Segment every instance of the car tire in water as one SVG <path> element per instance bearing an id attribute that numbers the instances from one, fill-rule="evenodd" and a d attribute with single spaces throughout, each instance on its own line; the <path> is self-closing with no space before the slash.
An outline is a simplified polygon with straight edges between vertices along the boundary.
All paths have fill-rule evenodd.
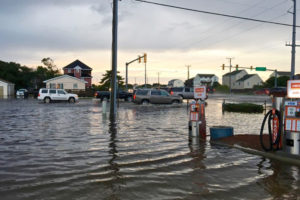
<path id="1" fill-rule="evenodd" d="M 50 103 L 51 101 L 52 100 L 48 97 L 45 97 L 44 99 L 44 103 Z"/>
<path id="2" fill-rule="evenodd" d="M 75 98 L 71 97 L 70 99 L 69 97 L 69 101 L 68 99 L 69 103 L 75 103 Z"/>
<path id="3" fill-rule="evenodd" d="M 149 103 L 149 101 L 147 100 L 142 100 L 141 104 L 144 105 L 148 105 Z"/>

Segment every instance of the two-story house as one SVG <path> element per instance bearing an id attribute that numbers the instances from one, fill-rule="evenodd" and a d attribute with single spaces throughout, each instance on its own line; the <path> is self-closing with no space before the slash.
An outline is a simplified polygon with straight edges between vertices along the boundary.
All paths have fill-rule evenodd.
<path id="1" fill-rule="evenodd" d="M 185 85 L 189 87 L 193 87 L 197 85 L 199 86 L 202 85 L 209 86 L 213 86 L 214 83 L 218 82 L 219 78 L 216 75 L 212 74 L 197 74 L 195 77 L 190 79 L 186 80 Z"/>
<path id="2" fill-rule="evenodd" d="M 227 85 L 229 88 L 231 83 L 231 88 L 233 89 L 237 89 L 238 85 L 237 85 L 236 81 L 240 79 L 246 75 L 249 74 L 244 70 L 237 70 L 232 72 L 226 73 L 227 74 L 223 75 L 222 80 L 222 85 Z"/>
<path id="3" fill-rule="evenodd" d="M 181 80 L 177 79 L 173 79 L 168 82 L 168 87 L 184 87 L 184 82 Z"/>
<path id="4" fill-rule="evenodd" d="M 259 74 L 248 74 L 236 81 L 233 89 L 251 89 L 256 85 L 262 85 L 262 79 L 257 75 Z"/>
<path id="5" fill-rule="evenodd" d="M 75 60 L 75 61 L 71 63 L 64 67 L 63 68 L 64 74 L 67 75 L 75 77 L 82 80 L 86 82 L 85 87 L 86 85 L 86 89 L 87 88 L 91 87 L 92 83 L 92 75 L 91 77 L 92 68 L 88 66 L 82 62 L 78 60 Z"/>

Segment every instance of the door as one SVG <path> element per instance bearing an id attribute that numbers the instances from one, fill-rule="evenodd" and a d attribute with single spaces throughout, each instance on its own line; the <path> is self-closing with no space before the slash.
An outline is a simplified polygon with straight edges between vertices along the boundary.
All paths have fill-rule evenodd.
<path id="1" fill-rule="evenodd" d="M 57 90 L 57 96 L 58 100 L 68 100 L 68 98 L 64 90 Z"/>
<path id="2" fill-rule="evenodd" d="M 55 89 L 51 89 L 50 88 L 49 93 L 51 100 L 59 100 L 57 93 L 57 90 Z"/>
<path id="3" fill-rule="evenodd" d="M 150 98 L 149 99 L 151 103 L 161 103 L 160 100 L 161 102 L 160 98 L 161 100 L 161 94 L 159 90 L 151 90 L 150 94 Z"/>
<path id="4" fill-rule="evenodd" d="M 159 91 L 161 92 L 161 103 L 165 103 L 164 104 L 168 103 L 172 103 L 171 100 L 172 100 L 169 93 L 164 90 Z"/>

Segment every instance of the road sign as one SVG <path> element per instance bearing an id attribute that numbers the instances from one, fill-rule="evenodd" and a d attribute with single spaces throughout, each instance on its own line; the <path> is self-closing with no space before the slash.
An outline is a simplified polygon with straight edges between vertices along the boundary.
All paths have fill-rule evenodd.
<path id="1" fill-rule="evenodd" d="M 205 100 L 206 96 L 206 87 L 204 86 L 194 86 L 194 98 L 196 99 L 200 99 Z"/>
<path id="2" fill-rule="evenodd" d="M 288 80 L 287 90 L 287 94 L 288 98 L 300 98 L 300 80 Z"/>
<path id="3" fill-rule="evenodd" d="M 256 67 L 255 70 L 258 71 L 266 71 L 266 67 Z"/>

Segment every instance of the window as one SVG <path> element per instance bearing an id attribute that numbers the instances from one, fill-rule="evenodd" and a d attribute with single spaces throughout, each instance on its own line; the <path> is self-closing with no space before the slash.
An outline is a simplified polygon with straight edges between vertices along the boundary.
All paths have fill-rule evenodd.
<path id="1" fill-rule="evenodd" d="M 42 93 L 48 93 L 48 90 L 45 89 L 40 92 Z"/>
<path id="2" fill-rule="evenodd" d="M 148 90 L 137 90 L 136 95 L 147 95 L 148 94 Z"/>
<path id="3" fill-rule="evenodd" d="M 172 88 L 172 91 L 175 92 L 182 92 L 183 88 Z"/>
<path id="4" fill-rule="evenodd" d="M 50 89 L 49 92 L 51 94 L 56 94 L 56 90 Z"/>
<path id="5" fill-rule="evenodd" d="M 162 90 L 161 93 L 162 96 L 169 96 L 169 95 L 166 91 Z"/>
<path id="6" fill-rule="evenodd" d="M 247 83 L 248 87 L 250 85 L 248 81 Z"/>
<path id="7" fill-rule="evenodd" d="M 73 89 L 78 89 L 78 84 L 76 83 L 73 84 Z"/>
<path id="8" fill-rule="evenodd" d="M 68 73 L 71 73 L 71 69 L 68 69 Z"/>
<path id="9" fill-rule="evenodd" d="M 64 96 L 65 92 L 62 90 L 58 90 L 58 94 L 63 94 Z"/>
<path id="10" fill-rule="evenodd" d="M 58 83 L 57 85 L 57 89 L 65 89 L 63 87 L 63 83 Z"/>
<path id="11" fill-rule="evenodd" d="M 161 95 L 161 92 L 156 90 L 152 90 L 154 91 L 151 91 L 151 95 Z"/>
<path id="12" fill-rule="evenodd" d="M 50 83 L 50 87 L 51 89 L 55 89 L 56 87 L 56 83 Z"/>

